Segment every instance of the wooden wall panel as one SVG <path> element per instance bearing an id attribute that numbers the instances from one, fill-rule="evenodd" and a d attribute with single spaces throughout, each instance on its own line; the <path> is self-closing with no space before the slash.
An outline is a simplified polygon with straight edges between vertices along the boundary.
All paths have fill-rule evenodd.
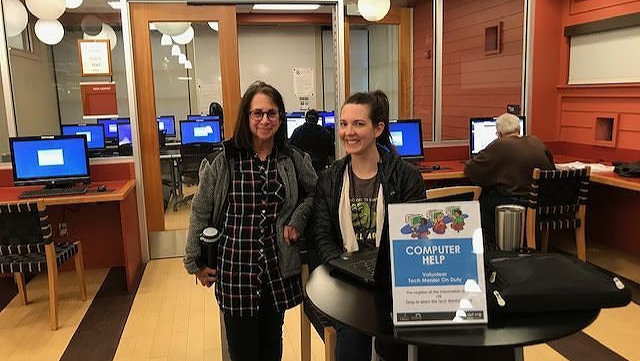
<path id="1" fill-rule="evenodd" d="M 468 139 L 468 119 L 473 116 L 489 116 L 498 115 L 505 112 L 507 104 L 521 104 L 522 52 L 522 40 L 524 17 L 524 2 L 520 0 L 494 0 L 478 2 L 471 2 L 464 0 L 446 1 L 444 6 L 443 51 L 443 77 L 442 136 L 444 140 Z M 501 51 L 497 54 L 486 55 L 484 50 L 485 28 L 500 21 L 502 22 L 501 43 Z"/>
<path id="2" fill-rule="evenodd" d="M 413 117 L 422 119 L 422 132 L 423 140 L 433 140 L 433 125 L 432 121 L 433 115 L 433 29 L 432 0 L 427 0 L 418 3 L 414 8 L 413 13 L 413 57 Z"/>

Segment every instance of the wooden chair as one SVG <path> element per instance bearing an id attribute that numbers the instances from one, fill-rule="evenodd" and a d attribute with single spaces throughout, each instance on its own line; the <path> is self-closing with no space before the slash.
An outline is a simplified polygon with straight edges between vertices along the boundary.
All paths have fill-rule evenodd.
<path id="1" fill-rule="evenodd" d="M 302 285 L 304 298 L 300 308 L 301 338 L 301 361 L 311 361 L 311 327 L 312 323 L 318 333 L 323 339 L 325 346 L 325 361 L 335 361 L 336 331 L 331 322 L 314 307 L 306 296 L 305 286 L 309 276 L 309 268 L 307 264 L 302 264 Z"/>
<path id="2" fill-rule="evenodd" d="M 55 331 L 58 327 L 57 310 L 57 288 L 58 266 L 70 259 L 74 259 L 81 300 L 86 300 L 86 290 L 82 249 L 80 242 L 54 243 L 51 239 L 52 232 L 44 202 L 40 200 L 36 202 L 13 202 L 0 204 L 0 273 L 13 273 L 18 287 L 18 294 L 22 303 L 27 305 L 27 298 L 24 273 L 48 272 L 48 280 L 51 329 Z"/>
<path id="3" fill-rule="evenodd" d="M 550 230 L 575 229 L 577 256 L 581 261 L 586 261 L 585 226 L 585 218 L 590 172 L 590 166 L 583 169 L 557 170 L 552 170 L 543 171 L 537 168 L 533 170 L 531 190 L 527 207 L 526 234 L 528 247 L 536 249 L 536 232 L 541 232 L 541 250 L 547 252 Z"/>
<path id="4" fill-rule="evenodd" d="M 435 200 L 440 201 L 455 201 L 478 200 L 481 194 L 482 188 L 478 186 L 450 186 L 452 187 L 447 187 L 430 189 L 426 191 L 426 199 L 429 201 Z"/>

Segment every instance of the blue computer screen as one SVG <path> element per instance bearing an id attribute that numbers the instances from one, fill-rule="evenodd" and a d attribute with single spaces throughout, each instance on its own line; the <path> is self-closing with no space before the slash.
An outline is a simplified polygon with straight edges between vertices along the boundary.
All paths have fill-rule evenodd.
<path id="1" fill-rule="evenodd" d="M 105 147 L 105 143 L 104 126 L 96 124 L 92 124 L 88 125 L 62 125 L 62 135 L 84 135 L 87 139 L 88 149 L 101 149 Z"/>
<path id="2" fill-rule="evenodd" d="M 117 131 L 118 145 L 132 144 L 132 136 L 131 127 L 130 123 L 120 123 L 122 124 L 117 124 Z"/>
<path id="3" fill-rule="evenodd" d="M 107 119 L 97 119 L 98 124 L 102 124 L 105 129 L 105 138 L 117 138 L 117 124 L 129 123 L 131 119 L 127 118 L 111 118 Z"/>
<path id="4" fill-rule="evenodd" d="M 176 135 L 175 124 L 175 117 L 172 115 L 168 116 L 161 116 L 157 117 L 158 127 L 160 131 L 164 130 L 167 136 L 174 136 Z"/>
<path id="5" fill-rule="evenodd" d="M 318 113 L 322 118 L 323 122 L 323 126 L 328 127 L 334 127 L 335 125 L 335 115 L 334 111 L 326 112 L 327 111 L 322 111 Z"/>
<path id="6" fill-rule="evenodd" d="M 389 127 L 391 135 L 392 141 L 401 157 L 410 158 L 418 158 L 423 156 L 422 137 L 420 123 L 420 119 L 417 120 L 393 122 L 389 123 Z"/>
<path id="7" fill-rule="evenodd" d="M 209 121 L 212 121 L 219 120 L 219 116 L 207 115 L 187 115 L 187 120 Z"/>
<path id="8" fill-rule="evenodd" d="M 181 139 L 182 144 L 199 143 L 217 143 L 221 142 L 220 122 L 216 120 L 211 121 L 180 121 Z"/>
<path id="9" fill-rule="evenodd" d="M 86 140 L 83 136 L 55 136 L 36 138 L 11 138 L 11 150 L 15 181 L 41 180 L 63 178 L 89 177 L 89 167 Z"/>

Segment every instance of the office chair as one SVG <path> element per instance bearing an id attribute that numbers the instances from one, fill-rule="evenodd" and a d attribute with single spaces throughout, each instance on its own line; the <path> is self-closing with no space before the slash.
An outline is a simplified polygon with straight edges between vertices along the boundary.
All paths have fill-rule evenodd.
<path id="1" fill-rule="evenodd" d="M 19 296 L 23 305 L 27 305 L 27 297 L 24 273 L 44 272 L 48 274 L 50 314 L 51 329 L 55 331 L 58 327 L 57 300 L 57 288 L 58 266 L 70 259 L 74 258 L 81 300 L 86 301 L 86 289 L 82 248 L 81 242 L 58 242 L 54 243 L 51 239 L 52 232 L 46 209 L 42 200 L 35 202 L 13 202 L 0 204 L 0 273 L 13 273 L 18 289 Z"/>
<path id="2" fill-rule="evenodd" d="M 213 152 L 215 148 L 214 143 L 191 143 L 189 144 L 182 144 L 180 148 L 180 168 L 179 166 L 180 184 L 183 178 L 187 184 L 199 184 L 199 171 L 200 165 L 203 159 Z M 187 203 L 193 198 L 193 194 L 192 194 L 178 200 L 178 201 L 174 203 L 174 211 L 177 211 L 177 207 Z M 180 188 L 183 185 L 179 184 Z"/>
<path id="3" fill-rule="evenodd" d="M 577 256 L 581 261 L 586 261 L 585 226 L 585 218 L 590 172 L 590 166 L 582 169 L 556 170 L 548 170 L 544 171 L 537 168 L 533 169 L 531 188 L 527 208 L 526 231 L 527 244 L 529 248 L 536 248 L 536 235 L 539 230 L 541 234 L 541 250 L 547 252 L 550 230 L 575 229 Z"/>
<path id="4" fill-rule="evenodd" d="M 450 187 L 446 187 L 430 189 L 426 191 L 426 197 L 427 201 L 440 201 L 444 202 L 455 201 L 463 201 L 478 200 L 482 191 L 482 188 L 478 186 L 454 186 Z"/>

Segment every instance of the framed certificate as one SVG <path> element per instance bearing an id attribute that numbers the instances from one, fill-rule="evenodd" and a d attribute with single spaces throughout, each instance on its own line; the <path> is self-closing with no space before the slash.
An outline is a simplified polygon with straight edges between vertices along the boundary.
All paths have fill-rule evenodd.
<path id="1" fill-rule="evenodd" d="M 112 71 L 111 60 L 110 41 L 107 39 L 86 40 L 78 39 L 78 52 L 81 76 L 112 76 Z"/>

